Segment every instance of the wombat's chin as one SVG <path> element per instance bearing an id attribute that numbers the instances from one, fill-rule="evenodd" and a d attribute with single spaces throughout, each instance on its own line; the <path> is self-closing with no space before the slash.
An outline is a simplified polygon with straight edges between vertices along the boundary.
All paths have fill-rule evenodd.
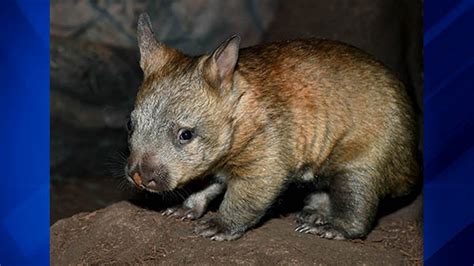
<path id="1" fill-rule="evenodd" d="M 143 189 L 147 191 L 147 192 L 159 194 L 162 193 L 172 191 L 175 189 L 173 188 L 152 188 L 144 187 Z"/>
<path id="2" fill-rule="evenodd" d="M 164 181 L 160 182 L 150 182 L 150 183 L 146 185 L 136 186 L 140 189 L 144 190 L 148 192 L 155 193 L 163 193 L 175 190 L 176 189 L 176 185 L 171 183 L 165 182 L 167 181 Z"/>
<path id="3" fill-rule="evenodd" d="M 158 190 L 149 188 L 145 188 L 146 191 L 152 193 L 157 193 L 158 194 L 164 192 L 164 190 Z"/>

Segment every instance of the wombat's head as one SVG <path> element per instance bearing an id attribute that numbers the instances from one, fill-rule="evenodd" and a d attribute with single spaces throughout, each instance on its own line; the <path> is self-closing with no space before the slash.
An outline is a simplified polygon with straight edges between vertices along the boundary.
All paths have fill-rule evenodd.
<path id="1" fill-rule="evenodd" d="M 206 174 L 229 151 L 233 134 L 232 119 L 232 109 L 236 98 L 232 90 L 232 85 L 235 67 L 238 59 L 240 37 L 232 37 L 223 43 L 211 54 L 198 57 L 189 57 L 157 41 L 154 36 L 148 15 L 141 14 L 138 23 L 138 38 L 140 53 L 140 65 L 144 74 L 144 80 L 139 90 L 129 122 L 129 140 L 130 156 L 125 170 L 127 178 L 141 188 L 154 192 L 170 190 L 183 185 L 194 178 Z"/>

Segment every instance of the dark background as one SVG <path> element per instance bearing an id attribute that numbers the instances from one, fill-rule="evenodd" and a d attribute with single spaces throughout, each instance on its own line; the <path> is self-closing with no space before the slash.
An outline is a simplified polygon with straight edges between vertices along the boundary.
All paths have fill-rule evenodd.
<path id="1" fill-rule="evenodd" d="M 291 0 L 251 0 L 233 1 L 205 0 L 153 1 L 149 0 L 127 1 L 64 0 L 51 2 L 51 107 L 51 224 L 61 218 L 83 211 L 94 210 L 131 196 L 121 175 L 127 143 L 126 139 L 125 122 L 141 78 L 138 62 L 135 34 L 136 21 L 139 14 L 145 10 L 149 13 L 159 40 L 192 55 L 208 52 L 227 37 L 235 33 L 242 35 L 243 46 L 271 41 L 307 37 L 318 37 L 340 40 L 356 46 L 372 54 L 392 69 L 405 84 L 416 104 L 421 118 L 422 101 L 422 1 L 408 0 L 337 0 L 331 1 Z"/>

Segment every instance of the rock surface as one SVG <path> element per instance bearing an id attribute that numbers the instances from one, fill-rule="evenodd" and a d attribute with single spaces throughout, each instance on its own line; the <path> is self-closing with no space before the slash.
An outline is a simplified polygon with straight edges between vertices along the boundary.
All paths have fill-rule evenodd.
<path id="1" fill-rule="evenodd" d="M 104 209 L 87 213 L 81 213 L 69 218 L 58 221 L 51 228 L 51 265 L 103 264 L 158 264 L 165 265 L 188 264 L 202 264 L 206 265 L 223 264 L 270 265 L 274 264 L 291 265 L 326 264 L 335 265 L 377 265 L 422 264 L 422 231 L 419 225 L 422 198 L 418 199 L 406 207 L 381 218 L 375 228 L 365 240 L 341 241 L 321 239 L 313 235 L 303 234 L 295 232 L 294 214 L 270 219 L 248 233 L 238 240 L 230 242 L 215 242 L 196 236 L 193 232 L 193 225 L 197 222 L 185 222 L 162 216 L 158 210 L 146 209 L 125 201 L 114 204 Z"/>
<path id="2" fill-rule="evenodd" d="M 141 79 L 141 74 L 136 57 L 136 51 L 99 44 L 57 37 L 52 37 L 50 48 L 51 57 L 50 61 L 50 78 L 51 82 L 50 95 L 51 139 L 51 172 L 53 181 L 74 177 L 111 175 L 106 165 L 113 152 L 126 150 L 127 146 L 126 120 L 133 105 L 134 98 Z"/>
<path id="3" fill-rule="evenodd" d="M 136 22 L 139 14 L 146 11 L 151 17 L 155 32 L 160 41 L 191 54 L 195 54 L 208 52 L 225 39 L 234 33 L 242 36 L 244 46 L 256 44 L 262 40 L 263 32 L 268 26 L 277 8 L 277 0 L 246 0 L 232 1 L 210 0 L 145 0 L 131 1 L 127 0 L 105 1 L 81 0 L 52 0 L 51 5 L 51 33 L 54 35 L 127 47 L 136 47 Z"/>

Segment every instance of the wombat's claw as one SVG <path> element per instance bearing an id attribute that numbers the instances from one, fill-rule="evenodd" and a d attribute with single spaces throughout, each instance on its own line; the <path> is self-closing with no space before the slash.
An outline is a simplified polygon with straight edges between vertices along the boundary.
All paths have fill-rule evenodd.
<path id="1" fill-rule="evenodd" d="M 311 212 L 303 210 L 299 213 L 298 213 L 296 217 L 296 221 L 299 225 L 306 224 L 322 225 L 327 224 L 327 222 L 325 218 L 321 215 L 315 212 Z"/>
<path id="2" fill-rule="evenodd" d="M 346 238 L 338 231 L 333 228 L 329 225 L 314 225 L 305 223 L 300 225 L 294 230 L 301 233 L 315 234 L 323 238 L 329 239 L 342 240 Z"/>
<path id="3" fill-rule="evenodd" d="M 237 239 L 241 237 L 242 235 L 243 234 L 231 233 L 220 233 L 216 235 L 212 236 L 214 237 L 209 238 L 214 241 L 229 241 Z"/>
<path id="4" fill-rule="evenodd" d="M 203 221 L 201 221 L 195 230 L 196 233 L 203 237 L 209 238 L 214 241 L 228 241 L 236 239 L 242 236 L 242 233 L 232 232 L 225 227 L 217 218 L 213 218 Z"/>
<path id="5" fill-rule="evenodd" d="M 165 210 L 165 211 L 161 214 L 165 216 L 178 218 L 184 221 L 185 220 L 190 219 L 188 220 L 193 220 L 199 218 L 199 216 L 193 209 L 189 209 L 181 207 L 173 207 Z"/>
<path id="6" fill-rule="evenodd" d="M 174 213 L 176 212 L 177 208 L 176 208 L 172 207 L 174 208 L 169 208 L 162 212 L 162 215 L 165 216 L 169 216 Z"/>
<path id="7" fill-rule="evenodd" d="M 304 233 L 308 233 L 313 227 L 307 224 L 302 224 L 297 227 L 296 227 L 295 231 L 297 232 Z"/>

